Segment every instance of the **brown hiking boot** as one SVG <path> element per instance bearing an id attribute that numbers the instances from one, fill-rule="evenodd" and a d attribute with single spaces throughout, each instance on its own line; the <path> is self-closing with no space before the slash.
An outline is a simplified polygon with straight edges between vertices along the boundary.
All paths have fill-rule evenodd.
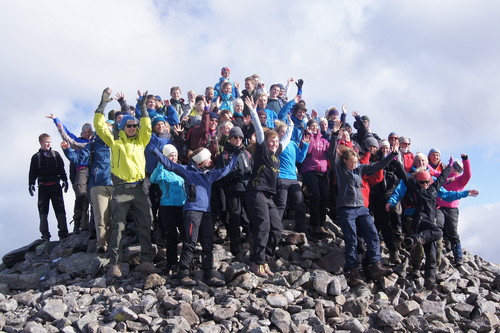
<path id="1" fill-rule="evenodd" d="M 364 283 L 364 281 L 360 270 L 356 269 L 353 269 L 346 271 L 344 274 L 348 282 L 349 286 L 353 287 Z"/>
<path id="2" fill-rule="evenodd" d="M 115 264 L 117 265 L 111 265 L 108 270 L 107 272 L 107 276 L 110 278 L 120 278 L 122 277 L 122 273 L 119 265 Z"/>
<path id="3" fill-rule="evenodd" d="M 267 263 L 265 264 L 264 265 L 264 270 L 267 275 L 271 277 L 275 275 L 274 274 Z"/>
<path id="4" fill-rule="evenodd" d="M 313 232 L 314 237 L 319 238 L 334 238 L 335 234 L 330 230 L 323 226 L 317 226 L 313 228 Z"/>
<path id="5" fill-rule="evenodd" d="M 376 280 L 384 276 L 388 275 L 392 273 L 392 270 L 383 266 L 380 261 L 379 261 L 368 266 L 367 269 L 370 277 L 374 280 Z"/>
<path id="6" fill-rule="evenodd" d="M 136 267 L 136 271 L 150 274 L 155 273 L 159 273 L 160 271 L 156 268 L 152 262 L 142 262 Z"/>
<path id="7" fill-rule="evenodd" d="M 250 271 L 256 275 L 256 276 L 264 278 L 268 278 L 269 277 L 266 273 L 265 268 L 263 264 L 252 263 L 250 266 Z"/>

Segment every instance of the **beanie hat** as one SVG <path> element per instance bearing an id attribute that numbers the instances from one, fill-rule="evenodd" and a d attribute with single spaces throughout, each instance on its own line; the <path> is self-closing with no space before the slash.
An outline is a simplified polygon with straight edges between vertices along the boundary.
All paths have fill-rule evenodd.
<path id="1" fill-rule="evenodd" d="M 224 72 L 230 72 L 230 69 L 227 67 L 222 67 L 221 69 L 221 73 Z"/>
<path id="2" fill-rule="evenodd" d="M 390 147 L 390 145 L 388 141 L 384 139 L 383 139 L 379 141 L 379 148 L 381 148 L 385 146 L 386 147 Z"/>
<path id="3" fill-rule="evenodd" d="M 334 115 L 338 115 L 337 116 L 339 115 L 339 111 L 335 108 L 332 108 L 328 110 L 327 116 L 330 117 Z"/>
<path id="4" fill-rule="evenodd" d="M 172 152 L 178 153 L 177 149 L 174 145 L 170 144 L 168 144 L 164 146 L 162 150 L 163 156 L 164 154 L 167 158 Z"/>
<path id="5" fill-rule="evenodd" d="M 439 153 L 441 156 L 441 153 L 439 149 L 437 148 L 433 148 L 435 147 L 431 148 L 428 154 L 428 156 L 432 154 L 433 153 Z"/>
<path id="6" fill-rule="evenodd" d="M 396 132 L 391 132 L 388 136 L 389 139 L 392 135 L 393 136 L 399 137 L 397 133 Z"/>
<path id="7" fill-rule="evenodd" d="M 130 115 L 127 114 L 121 119 L 119 129 L 122 130 L 126 127 L 125 126 L 129 120 L 133 120 L 136 124 L 138 123 L 138 119 Z"/>
<path id="8" fill-rule="evenodd" d="M 410 138 L 405 136 L 401 136 L 399 139 L 399 142 L 402 143 L 411 143 L 411 142 Z"/>
<path id="9" fill-rule="evenodd" d="M 231 129 L 228 137 L 229 139 L 233 137 L 244 137 L 243 133 L 240 127 L 236 126 L 232 128 Z"/>
<path id="10" fill-rule="evenodd" d="M 279 84 L 275 84 L 281 89 L 279 90 L 283 90 L 286 88 L 282 85 L 284 84 L 277 83 Z"/>
<path id="11" fill-rule="evenodd" d="M 162 101 L 162 98 L 158 95 L 156 95 L 155 98 L 156 101 Z"/>
<path id="12" fill-rule="evenodd" d="M 191 116 L 189 122 L 190 126 L 193 127 L 194 127 L 200 124 L 201 122 L 201 115 L 194 115 L 196 116 Z"/>
<path id="13" fill-rule="evenodd" d="M 348 127 L 352 129 L 351 125 L 349 123 L 345 123 L 344 126 L 344 127 Z"/>
<path id="14" fill-rule="evenodd" d="M 207 148 L 203 148 L 199 153 L 191 157 L 194 163 L 199 164 L 208 159 L 211 157 L 211 153 L 210 152 Z"/>
<path id="15" fill-rule="evenodd" d="M 419 181 L 431 181 L 431 179 L 432 179 L 429 171 L 425 170 L 426 171 L 422 171 L 416 172 L 416 180 Z"/>
<path id="16" fill-rule="evenodd" d="M 92 125 L 89 123 L 85 123 L 82 127 L 82 132 L 83 132 L 90 129 L 90 131 L 93 131 Z"/>
<path id="17" fill-rule="evenodd" d="M 364 144 L 366 148 L 368 148 L 372 146 L 375 147 L 379 147 L 379 143 L 378 143 L 377 139 L 375 139 L 372 135 L 364 140 Z"/>
<path id="18" fill-rule="evenodd" d="M 319 119 L 319 123 L 324 122 L 328 122 L 328 120 L 324 117 L 320 117 Z"/>
<path id="19" fill-rule="evenodd" d="M 128 114 L 125 112 L 119 111 L 115 111 L 114 114 L 114 119 L 112 119 L 116 121 L 116 118 L 119 116 L 123 116 Z"/>
<path id="20" fill-rule="evenodd" d="M 310 126 L 315 123 L 317 124 L 318 122 L 317 120 L 313 118 L 314 119 L 310 119 L 307 123 L 307 126 Z"/>
<path id="21" fill-rule="evenodd" d="M 150 114 L 151 120 L 151 125 L 153 129 L 157 124 L 158 122 L 162 122 L 166 123 L 166 120 L 164 116 L 160 114 L 156 113 L 152 113 Z"/>
<path id="22" fill-rule="evenodd" d="M 213 118 L 218 119 L 218 117 L 217 113 L 213 112 L 210 112 L 210 119 L 215 119 Z"/>
<path id="23" fill-rule="evenodd" d="M 368 116 L 364 115 L 361 117 L 361 120 L 365 121 L 365 120 L 369 122 L 370 122 L 370 120 Z"/>

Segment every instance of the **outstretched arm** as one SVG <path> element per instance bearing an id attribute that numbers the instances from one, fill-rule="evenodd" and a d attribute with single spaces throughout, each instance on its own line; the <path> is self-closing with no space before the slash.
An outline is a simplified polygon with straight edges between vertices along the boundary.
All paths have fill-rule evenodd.
<path id="1" fill-rule="evenodd" d="M 258 144 L 262 144 L 264 141 L 264 134 L 263 129 L 258 116 L 255 103 L 253 99 L 247 96 L 245 99 L 245 103 L 249 109 L 253 124 L 255 129 L 256 139 L 256 140 Z"/>

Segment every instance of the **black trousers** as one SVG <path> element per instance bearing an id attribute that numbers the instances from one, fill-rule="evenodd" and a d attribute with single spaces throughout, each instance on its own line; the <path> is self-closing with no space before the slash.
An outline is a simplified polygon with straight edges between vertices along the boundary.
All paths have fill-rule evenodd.
<path id="1" fill-rule="evenodd" d="M 302 232 L 306 231 L 305 213 L 305 208 L 302 190 L 301 186 L 297 180 L 279 178 L 277 184 L 277 192 L 274 198 L 275 203 L 278 210 L 280 220 L 282 220 L 288 201 L 290 206 L 294 207 L 295 213 L 295 231 Z"/>
<path id="2" fill-rule="evenodd" d="M 306 172 L 302 174 L 304 183 L 310 195 L 309 206 L 310 218 L 310 222 L 311 226 L 323 226 L 326 220 L 326 212 L 329 196 L 329 187 L 327 173 L 323 174 L 314 172 Z"/>
<path id="3" fill-rule="evenodd" d="M 460 243 L 460 239 L 458 233 L 458 226 L 459 212 L 458 208 L 441 207 L 436 210 L 436 218 L 438 226 L 443 230 L 443 234 L 444 238 L 448 239 L 452 245 Z"/>
<path id="4" fill-rule="evenodd" d="M 177 251 L 177 247 L 179 239 L 179 233 L 182 239 L 184 239 L 184 235 L 183 206 L 160 206 L 160 210 L 161 226 L 165 233 L 166 243 L 166 257 L 167 265 L 170 266 L 176 265 L 178 262 Z"/>
<path id="5" fill-rule="evenodd" d="M 247 216 L 246 211 L 246 201 L 245 197 L 247 192 L 233 192 L 225 191 L 227 212 L 228 214 L 229 234 L 230 244 L 230 250 L 233 255 L 238 255 L 241 251 L 241 244 L 242 242 L 241 231 L 240 227 L 248 223 L 246 220 Z"/>
<path id="6" fill-rule="evenodd" d="M 417 236 L 422 238 L 424 242 L 423 246 L 425 255 L 425 264 L 424 268 L 426 277 L 434 277 L 437 273 L 437 262 L 436 258 L 437 254 L 437 241 L 442 238 L 443 232 L 436 224 L 432 222 L 426 217 L 422 216 L 418 218 L 417 225 Z"/>
<path id="7" fill-rule="evenodd" d="M 384 241 L 389 251 L 392 252 L 396 251 L 396 246 L 394 242 L 394 233 L 392 227 L 391 218 L 391 214 L 385 210 L 385 205 L 387 202 L 386 196 L 370 196 L 370 209 L 374 216 L 375 221 L 375 225 L 378 231 L 381 232 Z"/>
<path id="8" fill-rule="evenodd" d="M 183 241 L 183 245 L 179 265 L 180 269 L 189 269 L 191 265 L 195 247 L 199 238 L 202 248 L 202 269 L 207 270 L 213 268 L 213 244 L 214 226 L 212 216 L 210 212 L 194 211 L 184 211 L 183 218 L 184 216 L 184 223 L 185 235 Z"/>
<path id="9" fill-rule="evenodd" d="M 58 224 L 59 236 L 64 237 L 68 235 L 68 231 L 62 189 L 59 183 L 47 186 L 41 184 L 38 188 L 38 208 L 40 220 L 39 230 L 44 238 L 48 239 L 51 237 L 48 224 L 49 203 L 52 202 L 52 206 L 54 210 Z"/>
<path id="10" fill-rule="evenodd" d="M 263 264 L 274 258 L 276 247 L 282 233 L 283 227 L 279 215 L 278 210 L 272 198 L 272 194 L 267 192 L 257 191 L 249 191 L 246 197 L 247 205 L 247 209 L 250 219 L 250 227 L 253 238 L 251 252 L 250 256 L 253 263 Z"/>

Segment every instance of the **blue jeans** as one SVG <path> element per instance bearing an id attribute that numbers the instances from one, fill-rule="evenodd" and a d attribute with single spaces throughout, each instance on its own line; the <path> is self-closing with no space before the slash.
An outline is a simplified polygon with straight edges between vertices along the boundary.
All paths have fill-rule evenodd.
<path id="1" fill-rule="evenodd" d="M 342 207 L 338 208 L 337 217 L 337 221 L 340 225 L 343 232 L 345 243 L 345 269 L 359 269 L 359 264 L 356 251 L 357 249 L 357 231 L 358 229 L 365 242 L 367 247 L 367 255 L 368 263 L 371 264 L 381 260 L 380 251 L 380 242 L 378 234 L 374 224 L 374 219 L 370 214 L 368 208 L 363 206 L 361 207 Z"/>

